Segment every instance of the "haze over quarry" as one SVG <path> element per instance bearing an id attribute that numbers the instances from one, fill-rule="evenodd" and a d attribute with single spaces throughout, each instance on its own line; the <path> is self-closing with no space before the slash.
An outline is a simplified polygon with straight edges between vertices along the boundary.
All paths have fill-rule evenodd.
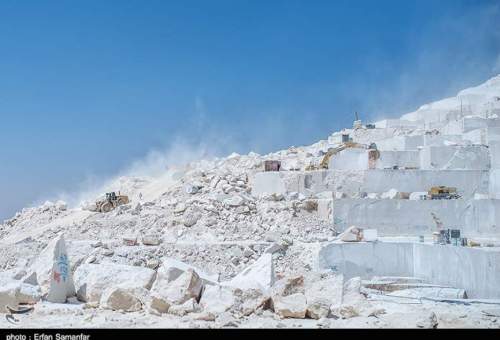
<path id="1" fill-rule="evenodd" d="M 0 218 L 10 217 L 23 206 L 66 192 L 71 195 L 92 183 L 112 176 L 135 160 L 143 158 L 151 149 L 166 150 L 180 139 L 196 150 L 210 146 L 210 153 L 226 155 L 233 151 L 246 153 L 252 150 L 263 153 L 289 146 L 311 143 L 351 123 L 356 110 L 365 121 L 398 116 L 427 102 L 451 95 L 466 87 L 474 86 L 499 73 L 499 33 L 500 11 L 497 1 L 314 1 L 288 1 L 105 1 L 55 1 L 51 3 L 3 1 L 0 5 L 0 190 Z"/>

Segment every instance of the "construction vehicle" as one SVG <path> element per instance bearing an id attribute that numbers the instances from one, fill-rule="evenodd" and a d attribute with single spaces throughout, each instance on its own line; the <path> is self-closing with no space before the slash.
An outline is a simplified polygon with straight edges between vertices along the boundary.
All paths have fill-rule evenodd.
<path id="1" fill-rule="evenodd" d="M 118 206 L 122 205 L 127 204 L 129 203 L 129 199 L 128 196 L 119 194 L 118 192 L 118 196 L 115 192 L 109 192 L 111 193 L 106 193 L 106 195 L 105 199 L 100 200 L 96 202 L 96 211 L 105 213 L 109 212 L 114 209 Z"/>
<path id="2" fill-rule="evenodd" d="M 352 142 L 346 142 L 344 143 L 343 143 L 339 146 L 335 148 L 331 148 L 326 152 L 321 161 L 319 165 L 316 165 L 312 164 L 306 167 L 305 171 L 319 170 L 324 169 L 328 169 L 330 160 L 333 156 L 342 151 L 349 148 L 355 148 L 370 149 L 373 143 L 370 146 L 363 144 Z"/>
<path id="3" fill-rule="evenodd" d="M 457 193 L 457 189 L 454 187 L 438 186 L 434 186 L 436 187 L 431 187 L 431 188 L 428 192 L 428 197 L 431 199 L 459 199 L 461 196 Z"/>

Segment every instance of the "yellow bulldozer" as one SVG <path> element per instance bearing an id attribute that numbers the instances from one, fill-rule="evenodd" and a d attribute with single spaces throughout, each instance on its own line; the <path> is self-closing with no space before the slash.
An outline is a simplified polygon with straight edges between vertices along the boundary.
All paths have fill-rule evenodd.
<path id="1" fill-rule="evenodd" d="M 460 198 L 460 196 L 457 192 L 457 188 L 453 187 L 439 186 L 434 186 L 436 187 L 431 187 L 429 191 L 428 192 L 428 197 L 431 199 L 456 199 Z"/>
<path id="2" fill-rule="evenodd" d="M 329 168 L 329 164 L 331 157 L 344 150 L 350 148 L 359 148 L 368 149 L 373 148 L 373 145 L 368 146 L 368 145 L 352 142 L 344 142 L 339 146 L 335 148 L 331 148 L 326 152 L 321 161 L 318 165 L 312 164 L 306 167 L 306 171 L 318 170 L 327 169 Z"/>
<path id="3" fill-rule="evenodd" d="M 114 209 L 118 206 L 122 205 L 127 204 L 129 203 L 129 199 L 128 196 L 119 194 L 118 192 L 118 196 L 115 192 L 109 192 L 111 193 L 106 193 L 106 195 L 105 199 L 100 200 L 96 202 L 96 211 L 105 213 L 109 212 Z"/>

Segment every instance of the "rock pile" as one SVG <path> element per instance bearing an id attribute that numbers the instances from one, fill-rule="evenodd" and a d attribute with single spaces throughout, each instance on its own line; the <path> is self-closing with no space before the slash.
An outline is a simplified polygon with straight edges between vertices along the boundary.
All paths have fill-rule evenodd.
<path id="1" fill-rule="evenodd" d="M 209 322 L 216 327 L 236 327 L 249 320 L 262 324 L 275 320 L 281 325 L 289 326 L 287 319 L 307 320 L 326 328 L 333 322 L 364 318 L 382 319 L 385 311 L 366 297 L 360 278 L 345 277 L 335 268 L 326 272 L 320 271 L 317 264 L 319 249 L 327 242 L 374 242 L 383 233 L 363 224 L 378 223 L 383 227 L 393 227 L 394 219 L 387 222 L 382 209 L 378 220 L 364 219 L 360 211 L 376 214 L 375 203 L 388 208 L 424 203 L 427 188 L 421 188 L 420 170 L 435 175 L 444 167 L 448 171 L 459 171 L 457 177 L 477 171 L 479 185 L 470 190 L 475 200 L 497 200 L 498 162 L 496 155 L 498 131 L 497 101 L 492 102 L 492 93 L 498 90 L 500 80 L 498 76 L 479 89 L 472 89 L 461 94 L 476 99 L 478 104 L 473 117 L 457 114 L 455 99 L 447 99 L 435 109 L 430 104 L 398 120 L 386 120 L 375 124 L 376 128 L 363 126 L 334 133 L 327 139 L 308 146 L 293 147 L 266 155 L 253 153 L 191 162 L 156 176 L 124 176 L 110 182 L 99 194 L 118 190 L 130 196 L 130 203 L 122 205 L 108 213 L 88 211 L 94 198 L 78 207 L 69 207 L 63 201 L 47 202 L 38 207 L 26 208 L 0 225 L 0 312 L 24 304 L 34 304 L 40 312 L 56 303 L 81 304 L 96 313 L 119 311 L 130 313 L 139 312 L 164 319 L 165 314 L 194 322 Z M 346 133 L 356 143 L 367 144 L 376 143 L 382 154 L 366 163 L 333 162 L 329 170 L 305 171 L 318 165 L 329 150 L 339 147 Z M 435 169 L 414 169 L 413 159 L 421 150 L 419 142 L 427 148 L 438 146 L 444 155 L 458 147 L 480 151 L 476 162 L 466 162 L 471 152 L 450 152 L 450 161 Z M 426 311 L 417 327 L 435 327 L 442 324 L 438 314 Z M 264 172 L 264 161 L 277 161 L 282 164 L 279 172 Z M 409 170 L 410 175 L 399 182 L 385 181 L 388 172 L 396 177 Z M 407 298 L 412 298 L 424 290 L 414 288 L 405 292 Z M 345 149 L 346 158 L 358 156 L 358 150 Z M 408 167 L 374 162 L 407 162 Z M 487 168 L 463 172 L 470 164 Z M 424 224 L 407 217 L 405 224 Z M 408 179 L 414 182 L 410 188 L 405 188 Z M 456 294 L 457 290 L 447 290 L 445 294 Z M 429 167 L 438 167 L 429 159 Z M 373 173 L 384 176 L 368 178 Z M 404 229 L 399 224 L 392 229 Z"/>

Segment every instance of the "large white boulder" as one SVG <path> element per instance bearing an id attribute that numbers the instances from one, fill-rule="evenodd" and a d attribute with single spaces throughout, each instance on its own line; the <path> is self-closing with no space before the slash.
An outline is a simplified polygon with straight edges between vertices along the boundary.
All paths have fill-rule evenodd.
<path id="1" fill-rule="evenodd" d="M 272 254 L 266 253 L 261 256 L 260 258 L 229 281 L 224 283 L 225 285 L 244 290 L 247 289 L 259 289 L 265 292 L 269 291 L 275 281 L 275 276 L 272 258 Z"/>
<path id="2" fill-rule="evenodd" d="M 50 277 L 49 290 L 45 300 L 55 303 L 65 303 L 68 297 L 74 296 L 76 294 L 71 270 L 68 253 L 66 249 L 65 242 L 63 236 L 61 236 L 54 240 L 53 248 L 51 248 L 53 256 L 53 262 Z"/>
<path id="3" fill-rule="evenodd" d="M 17 297 L 17 296 L 19 289 L 18 285 L 14 284 L 15 283 L 11 283 L 6 285 L 4 284 L 0 285 L 0 313 L 8 313 L 8 311 L 6 307 L 8 306 L 12 308 L 17 308 L 19 301 Z"/>
<path id="4" fill-rule="evenodd" d="M 297 276 L 290 276 L 281 279 L 275 283 L 271 291 L 272 300 L 271 301 L 271 308 L 282 318 L 304 318 L 307 311 L 307 301 L 305 295 L 305 281 L 304 276 L 299 275 Z"/>
<path id="5" fill-rule="evenodd" d="M 202 293 L 202 296 L 200 300 L 200 305 L 204 311 L 209 312 L 215 314 L 219 314 L 225 312 L 231 308 L 235 303 L 235 297 L 231 288 L 217 285 L 206 285 Z"/>
<path id="6" fill-rule="evenodd" d="M 8 313 L 7 306 L 13 308 L 17 308 L 19 304 L 34 304 L 41 300 L 41 291 L 39 286 L 35 286 L 24 283 L 21 281 L 13 279 L 9 277 L 0 277 L 0 313 Z"/>
<path id="7" fill-rule="evenodd" d="M 285 296 L 277 296 L 273 297 L 273 304 L 275 312 L 282 318 L 297 318 L 301 319 L 305 318 L 307 310 L 307 301 L 305 295 L 301 293 L 298 293 Z"/>
<path id="8" fill-rule="evenodd" d="M 331 301 L 327 298 L 315 298 L 313 299 L 307 299 L 307 315 L 309 318 L 318 320 L 320 319 L 325 318 L 329 315 L 330 311 Z"/>
<path id="9" fill-rule="evenodd" d="M 269 305 L 270 299 L 269 295 L 259 289 L 248 289 L 244 290 L 238 289 L 234 289 L 233 292 L 235 296 L 236 300 L 236 304 L 231 308 L 242 316 L 247 316 L 253 313 L 259 309 L 264 309 Z"/>
<path id="10" fill-rule="evenodd" d="M 162 277 L 158 277 L 151 288 L 151 308 L 160 313 L 165 313 L 173 305 L 180 305 L 193 298 L 198 301 L 203 287 L 203 283 L 197 273 L 191 269 L 183 272 L 183 273 L 173 281 L 169 281 Z"/>
<path id="11" fill-rule="evenodd" d="M 19 289 L 17 292 L 17 297 L 20 304 L 35 304 L 39 301 L 41 300 L 42 296 L 41 288 L 39 286 L 35 285 L 28 284 L 21 282 L 19 284 Z"/>
<path id="12" fill-rule="evenodd" d="M 272 288 L 271 295 L 276 296 L 276 295 L 285 296 L 294 294 L 299 293 L 305 293 L 304 282 L 304 276 L 300 275 L 290 276 L 281 279 L 276 282 Z"/>
<path id="13" fill-rule="evenodd" d="M 100 304 L 103 308 L 114 310 L 119 310 L 127 312 L 133 312 L 138 311 L 142 309 L 143 303 L 140 295 L 145 295 L 145 293 L 139 293 L 139 289 L 130 289 L 124 288 L 117 286 L 112 286 L 104 290 L 101 297 Z"/>
<path id="14" fill-rule="evenodd" d="M 362 281 L 360 277 L 354 277 L 344 283 L 342 301 L 343 304 L 352 304 L 361 301 L 365 300 L 365 298 L 361 293 L 361 291 Z"/>
<path id="15" fill-rule="evenodd" d="M 342 301 L 340 305 L 336 304 L 332 304 L 330 308 L 330 314 L 334 316 L 346 319 L 358 316 L 367 313 L 363 313 L 367 310 L 373 311 L 372 307 L 366 300 L 364 296 L 361 292 L 362 281 L 361 281 L 360 277 L 354 277 L 344 283 Z"/>
<path id="16" fill-rule="evenodd" d="M 162 261 L 162 265 L 158 269 L 158 279 L 163 280 L 170 282 L 175 280 L 183 273 L 191 269 L 197 273 L 202 280 L 204 284 L 212 285 L 217 284 L 218 280 L 218 274 L 214 275 L 202 272 L 201 270 L 195 267 L 180 261 L 170 258 L 164 258 Z"/>
<path id="17" fill-rule="evenodd" d="M 167 313 L 171 306 L 171 304 L 164 298 L 161 295 L 157 294 L 152 294 L 149 303 L 148 308 L 150 313 L 156 314 L 157 315 L 165 313 Z"/>
<path id="18" fill-rule="evenodd" d="M 224 286 L 205 286 L 200 302 L 200 306 L 207 315 L 220 315 L 229 312 L 242 316 L 247 316 L 253 313 L 257 310 L 266 308 L 269 304 L 270 298 L 269 294 L 263 292 L 259 289 L 242 289 Z"/>
<path id="19" fill-rule="evenodd" d="M 74 278 L 78 299 L 84 302 L 98 303 L 105 289 L 114 286 L 118 286 L 122 288 L 129 289 L 141 288 L 150 289 L 156 276 L 156 272 L 148 268 L 110 263 L 103 263 L 99 264 L 83 264 L 75 270 Z"/>
<path id="20" fill-rule="evenodd" d="M 343 275 L 325 274 L 319 274 L 311 277 L 308 277 L 305 283 L 305 294 L 307 301 L 308 317 L 315 319 L 319 319 L 323 317 L 328 317 L 330 306 L 335 305 L 339 305 L 342 303 L 344 279 L 343 280 Z"/>

